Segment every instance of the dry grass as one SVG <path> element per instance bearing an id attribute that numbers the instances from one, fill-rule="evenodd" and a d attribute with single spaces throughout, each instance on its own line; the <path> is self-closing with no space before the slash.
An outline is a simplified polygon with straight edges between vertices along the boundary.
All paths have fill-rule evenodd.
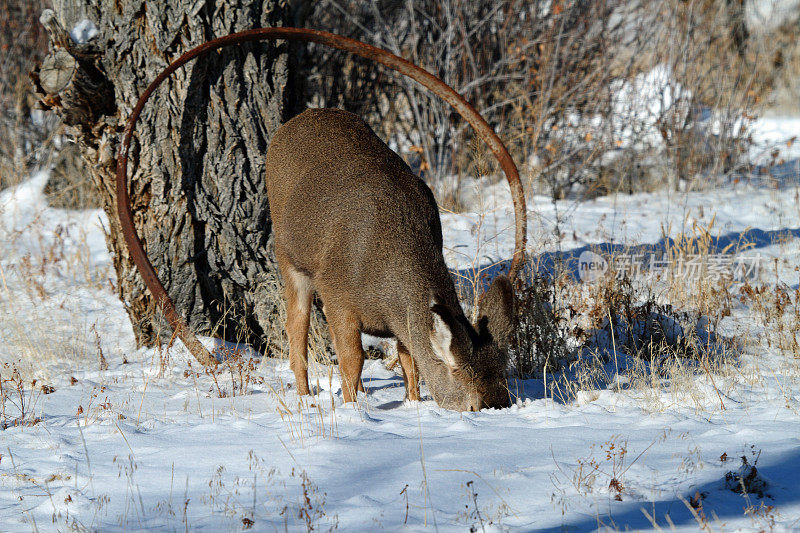
<path id="1" fill-rule="evenodd" d="M 0 287 L 0 336 L 4 337 L 0 351 L 0 361 L 14 363 L 25 381 L 36 379 L 51 379 L 64 364 L 73 364 L 98 359 L 96 331 L 100 331 L 102 337 L 117 327 L 101 320 L 89 324 L 81 311 L 86 292 L 109 287 L 109 266 L 94 262 L 86 234 L 76 225 L 68 222 L 52 227 L 38 217 L 30 226 L 18 232 L 3 232 L 0 241 Z M 18 247 L 28 250 L 23 254 Z"/>
<path id="2" fill-rule="evenodd" d="M 616 191 L 651 190 L 664 187 L 700 188 L 750 172 L 744 156 L 749 143 L 748 123 L 795 68 L 797 25 L 791 21 L 766 31 L 748 31 L 737 3 L 722 0 L 561 2 L 539 5 L 517 0 L 445 1 L 408 3 L 362 4 L 348 0 L 324 0 L 310 9 L 306 24 L 377 44 L 413 61 L 443 78 L 471 101 L 503 137 L 528 179 L 528 189 L 559 198 L 570 196 L 591 197 Z M 307 98 L 312 105 L 342 107 L 363 116 L 382 137 L 393 142 L 412 167 L 423 174 L 447 209 L 459 210 L 458 191 L 464 176 L 487 175 L 477 159 L 473 133 L 440 101 L 425 94 L 409 81 L 386 73 L 374 65 L 315 47 L 306 57 Z M 662 104 L 643 118 L 633 103 L 616 99 L 621 87 L 658 66 L 670 74 L 650 100 Z M 711 128 L 706 117 L 713 109 L 715 126 Z"/>
<path id="3" fill-rule="evenodd" d="M 44 191 L 50 205 L 54 207 L 73 209 L 88 209 L 100 207 L 99 199 L 92 180 L 91 173 L 79 152 L 77 145 L 68 142 L 54 152 L 47 166 L 52 166 L 50 177 Z"/>
<path id="4" fill-rule="evenodd" d="M 580 282 L 574 276 L 574 265 L 557 265 L 550 276 L 533 278 L 517 291 L 519 300 L 517 340 L 512 355 L 516 377 L 543 379 L 546 396 L 568 403 L 583 398 L 587 392 L 608 389 L 630 392 L 639 397 L 650 410 L 663 410 L 675 403 L 687 403 L 701 410 L 725 409 L 726 398 L 741 372 L 738 356 L 746 343 L 744 339 L 720 333 L 720 324 L 745 297 L 749 297 L 753 308 L 773 334 L 767 342 L 777 343 L 780 349 L 796 353 L 795 335 L 798 326 L 797 291 L 753 289 L 750 279 L 735 283 L 728 273 L 714 275 L 708 270 L 720 253 L 715 247 L 708 228 L 694 226 L 690 232 L 667 242 L 659 258 L 663 269 L 631 277 L 619 277 L 612 266 L 604 276 L 592 282 Z M 729 258 L 750 248 L 743 242 L 724 249 Z M 701 265 L 693 275 L 687 275 L 686 266 L 690 261 Z M 642 252 L 630 249 L 629 255 Z"/>
<path id="5" fill-rule="evenodd" d="M 45 117 L 39 112 L 34 121 L 35 97 L 27 75 L 35 63 L 43 58 L 47 51 L 47 42 L 44 29 L 38 21 L 39 16 L 46 3 L 42 0 L 24 2 L 1 0 L 0 5 L 0 100 L 0 189 L 16 184 L 27 177 L 31 168 L 42 165 L 50 156 L 52 149 L 52 135 L 57 123 L 52 117 Z"/>
<path id="6" fill-rule="evenodd" d="M 97 207 L 98 203 L 90 175 L 75 145 L 68 141 L 59 118 L 52 113 L 45 113 L 37 109 L 37 99 L 28 75 L 35 65 L 40 63 L 48 51 L 46 33 L 39 20 L 42 10 L 50 6 L 47 0 L 26 1 L 0 0 L 0 110 L 0 190 L 17 184 L 28 178 L 35 169 L 52 168 L 51 180 L 46 189 L 51 206 L 78 209 Z"/>

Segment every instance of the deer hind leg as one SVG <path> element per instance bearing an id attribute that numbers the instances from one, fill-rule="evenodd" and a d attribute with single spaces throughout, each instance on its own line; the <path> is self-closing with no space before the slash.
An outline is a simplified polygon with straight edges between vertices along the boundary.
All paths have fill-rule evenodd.
<path id="1" fill-rule="evenodd" d="M 326 316 L 326 320 L 328 320 L 330 337 L 337 352 L 337 357 L 339 352 L 337 347 L 336 340 L 336 336 L 334 328 L 331 324 L 325 309 L 323 305 L 323 312 Z M 359 392 L 365 392 L 364 389 L 362 379 L 358 379 L 357 390 Z M 363 346 L 362 351 L 363 353 Z M 363 368 L 363 361 L 362 366 Z"/>
<path id="2" fill-rule="evenodd" d="M 310 278 L 285 263 L 280 270 L 284 275 L 284 287 L 287 306 L 287 313 L 286 330 L 289 342 L 289 350 L 290 366 L 295 376 L 298 393 L 302 395 L 310 394 L 308 379 L 308 335 L 313 289 Z"/>
<path id="3" fill-rule="evenodd" d="M 326 304 L 325 311 L 338 360 L 342 384 L 343 398 L 346 403 L 355 401 L 357 391 L 363 391 L 363 385 L 360 380 L 364 362 L 364 357 L 358 321 L 348 313 L 338 310 L 329 309 Z"/>
<path id="4" fill-rule="evenodd" d="M 416 365 L 407 348 L 398 340 L 397 344 L 398 354 L 405 384 L 406 390 L 406 398 L 409 400 L 420 400 L 419 385 L 419 374 Z"/>

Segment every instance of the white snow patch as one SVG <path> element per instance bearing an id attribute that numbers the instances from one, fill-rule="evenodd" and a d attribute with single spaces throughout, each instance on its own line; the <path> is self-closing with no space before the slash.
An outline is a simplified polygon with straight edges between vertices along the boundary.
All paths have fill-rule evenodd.
<path id="1" fill-rule="evenodd" d="M 658 127 L 662 120 L 679 121 L 689 112 L 687 103 L 691 97 L 691 92 L 682 87 L 673 77 L 671 69 L 664 65 L 658 65 L 649 72 L 638 75 L 632 80 L 620 80 L 612 83 L 613 99 L 613 111 L 611 118 L 615 139 L 623 141 L 623 146 L 629 144 L 655 146 L 660 146 L 664 143 Z"/>
<path id="2" fill-rule="evenodd" d="M 98 35 L 99 31 L 95 24 L 91 20 L 83 19 L 72 28 L 69 33 L 72 40 L 77 44 L 86 44 Z"/>
<path id="3" fill-rule="evenodd" d="M 758 515 L 744 514 L 747 503 L 773 505 L 776 529 L 795 528 L 800 512 L 796 480 L 800 477 L 800 374 L 795 356 L 757 345 L 743 358 L 741 374 L 724 377 L 691 376 L 694 394 L 681 397 L 657 388 L 626 390 L 621 376 L 615 389 L 581 390 L 570 405 L 542 397 L 540 380 L 509 384 L 521 397 L 509 409 L 460 414 L 440 408 L 426 395 L 421 402 L 404 402 L 403 379 L 377 361 L 368 361 L 363 371 L 367 395 L 359 395 L 357 406 L 343 405 L 337 369 L 311 362 L 311 382 L 317 396 L 299 398 L 287 360 L 263 360 L 248 382 L 246 394 L 220 395 L 241 378 L 234 372 L 222 372 L 215 380 L 197 368 L 180 342 L 170 349 L 136 350 L 128 317 L 111 286 L 116 282 L 103 239 L 101 211 L 80 212 L 48 208 L 41 193 L 47 175 L 42 174 L 0 195 L 0 363 L 22 360 L 39 372 L 29 407 L 42 422 L 1 430 L 0 522 L 4 530 L 83 529 L 108 531 L 201 529 L 304 530 L 399 530 L 537 530 L 654 529 L 642 509 L 653 515 L 659 527 L 692 532 L 699 524 L 683 502 L 698 496 L 714 529 L 749 530 L 769 527 Z M 759 243 L 761 252 L 787 262 L 776 275 L 794 285 L 800 265 L 800 210 L 794 196 L 777 190 L 743 187 L 694 193 L 661 192 L 555 204 L 540 196 L 530 202 L 530 253 L 578 248 L 597 242 L 654 242 L 697 221 L 729 234 L 751 227 L 777 239 Z M 486 259 L 508 259 L 513 245 L 513 216 L 505 184 L 481 190 L 482 213 L 441 216 L 450 266 L 484 264 Z M 740 470 L 742 454 L 753 461 L 759 449 L 758 472 L 768 483 L 765 499 L 745 498 L 725 488 L 725 473 Z M 619 502 L 610 482 L 615 474 L 624 488 Z M 565 235 L 559 243 L 544 238 L 558 226 Z M 100 349 L 109 365 L 104 371 L 98 365 Z M 40 392 L 42 383 L 56 388 L 50 395 Z M 16 406 L 6 402 L 6 417 Z"/>

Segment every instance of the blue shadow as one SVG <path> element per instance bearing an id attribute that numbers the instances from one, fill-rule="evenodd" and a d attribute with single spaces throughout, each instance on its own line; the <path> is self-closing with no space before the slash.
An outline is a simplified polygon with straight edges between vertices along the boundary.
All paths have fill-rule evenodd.
<path id="1" fill-rule="evenodd" d="M 767 165 L 756 165 L 753 169 L 752 179 L 761 180 L 765 178 L 769 180 L 773 186 L 782 187 L 797 185 L 800 180 L 800 159 L 793 159 L 779 164 Z"/>
<path id="2" fill-rule="evenodd" d="M 555 272 L 564 272 L 574 279 L 579 281 L 579 257 L 585 251 L 590 251 L 606 257 L 624 254 L 629 255 L 639 254 L 659 256 L 676 244 L 675 240 L 668 237 L 651 244 L 631 245 L 604 243 L 588 245 L 562 252 L 547 252 L 529 257 L 524 269 L 522 279 L 530 279 L 535 276 L 550 277 Z M 730 246 L 733 250 L 746 248 L 747 254 L 787 238 L 800 238 L 800 228 L 786 228 L 778 230 L 762 230 L 755 227 L 743 232 L 733 232 L 713 238 L 709 248 L 709 253 L 720 253 Z M 487 288 L 493 279 L 499 275 L 508 272 L 511 260 L 505 260 L 497 263 L 457 271 L 456 284 L 466 295 L 470 295 L 471 288 L 462 278 L 475 279 L 476 272 L 480 272 L 483 291 Z"/>
<path id="3" fill-rule="evenodd" d="M 770 457 L 769 451 L 765 449 L 757 465 L 758 475 L 768 483 L 762 499 L 752 494 L 746 497 L 727 488 L 724 479 L 724 471 L 735 471 L 741 464 L 737 455 L 733 454 L 727 463 L 719 463 L 721 475 L 716 481 L 690 487 L 688 490 L 669 499 L 655 502 L 635 501 L 609 502 L 609 512 L 575 518 L 566 518 L 559 527 L 535 528 L 525 530 L 530 532 L 551 531 L 579 532 L 610 528 L 617 530 L 654 530 L 653 522 L 642 512 L 647 511 L 659 527 L 665 530 L 671 530 L 670 521 L 678 528 L 701 527 L 698 520 L 686 505 L 698 492 L 701 496 L 702 512 L 713 530 L 719 530 L 727 520 L 744 518 L 744 524 L 738 524 L 746 528 L 752 525 L 755 530 L 771 530 L 764 518 L 756 516 L 749 519 L 744 512 L 749 506 L 757 510 L 761 504 L 775 507 L 776 521 L 780 523 L 781 507 L 795 505 L 800 501 L 800 451 L 795 450 Z M 783 516 L 791 528 L 791 517 Z"/>

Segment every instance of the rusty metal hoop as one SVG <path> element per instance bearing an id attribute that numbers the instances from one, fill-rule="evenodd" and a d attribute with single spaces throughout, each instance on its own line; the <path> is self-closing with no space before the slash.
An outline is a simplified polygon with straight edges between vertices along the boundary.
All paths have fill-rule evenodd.
<path id="1" fill-rule="evenodd" d="M 507 149 L 496 133 L 474 108 L 458 93 L 432 74 L 402 58 L 381 49 L 353 39 L 318 30 L 284 27 L 250 29 L 215 39 L 189 50 L 172 63 L 153 80 L 141 96 L 127 121 L 122 144 L 117 160 L 116 181 L 118 214 L 127 247 L 145 283 L 176 334 L 199 362 L 205 365 L 216 365 L 216 360 L 200 342 L 177 311 L 147 256 L 134 227 L 127 184 L 127 165 L 130 146 L 136 123 L 146 102 L 158 86 L 176 70 L 191 60 L 222 47 L 261 40 L 287 40 L 317 43 L 346 51 L 376 62 L 413 79 L 450 104 L 473 128 L 488 145 L 501 165 L 511 189 L 515 213 L 515 250 L 510 269 L 509 277 L 513 280 L 522 265 L 526 240 L 526 211 L 524 195 L 518 171 Z"/>

